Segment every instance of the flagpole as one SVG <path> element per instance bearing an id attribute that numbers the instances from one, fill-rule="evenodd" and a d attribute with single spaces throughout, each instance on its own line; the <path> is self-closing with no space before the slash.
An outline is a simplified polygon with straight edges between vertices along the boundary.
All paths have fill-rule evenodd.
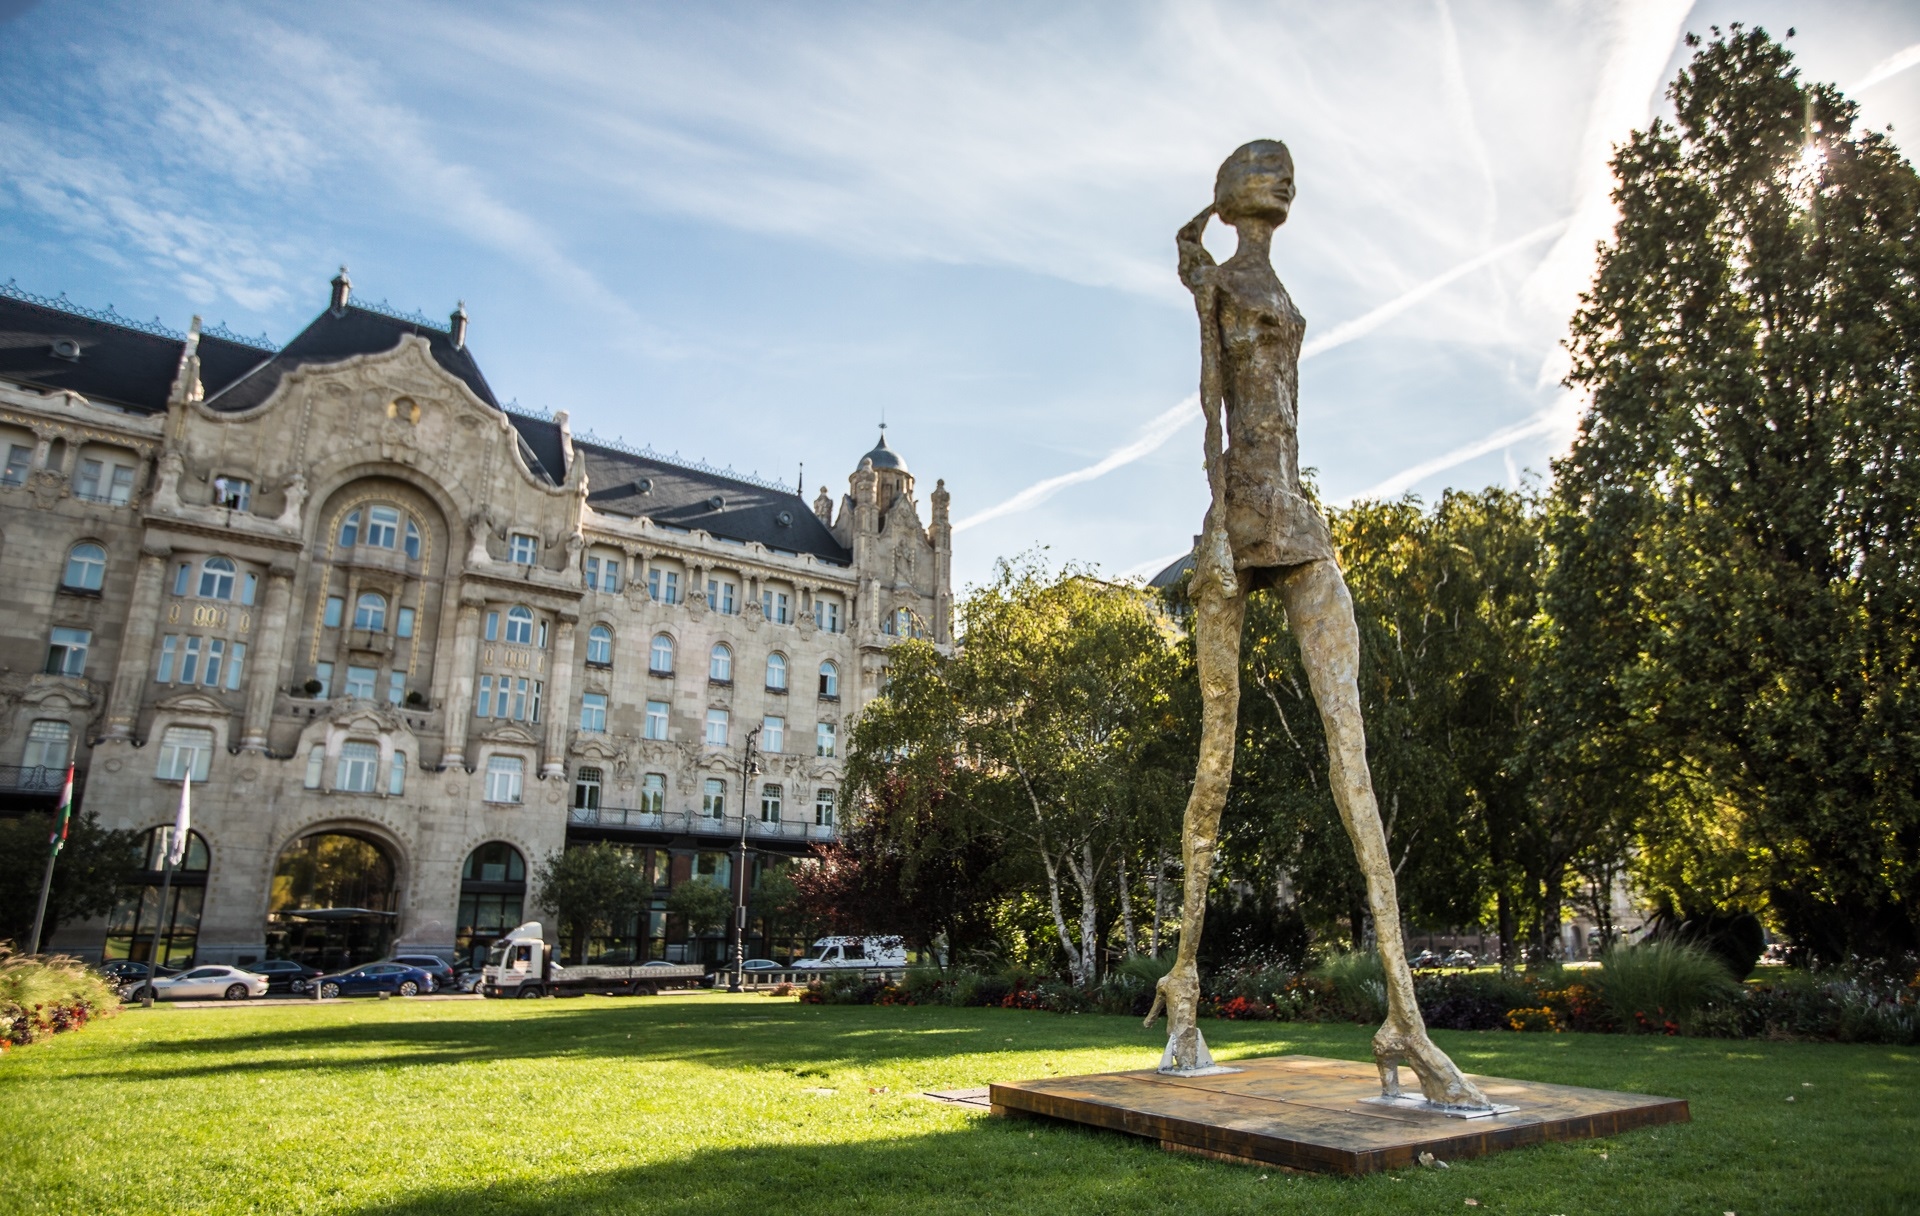
<path id="1" fill-rule="evenodd" d="M 142 1007 L 151 1010 L 155 995 L 155 984 L 161 964 L 160 956 L 169 926 L 169 901 L 171 880 L 176 854 L 184 857 L 190 830 L 190 796 L 192 759 L 190 759 L 187 773 L 183 774 L 182 793 L 175 824 L 165 841 L 166 847 L 163 854 L 163 881 L 156 919 L 154 946 L 149 958 L 149 978 L 143 990 Z"/>
<path id="2" fill-rule="evenodd" d="M 42 934 L 56 859 L 66 840 L 72 805 L 73 765 L 70 763 L 63 786 L 60 806 L 57 811 L 56 821 L 50 834 L 48 856 L 43 876 L 43 881 L 30 937 L 30 956 L 39 954 Z"/>

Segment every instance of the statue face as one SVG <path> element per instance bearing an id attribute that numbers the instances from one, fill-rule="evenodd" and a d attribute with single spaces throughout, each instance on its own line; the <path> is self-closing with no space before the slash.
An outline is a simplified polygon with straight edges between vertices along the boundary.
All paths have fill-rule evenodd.
<path id="1" fill-rule="evenodd" d="M 1290 153 L 1282 142 L 1260 139 L 1235 151 L 1222 165 L 1216 181 L 1215 210 L 1222 220 L 1231 225 L 1243 219 L 1263 219 L 1276 225 L 1286 222 L 1295 195 L 1294 168 Z"/>

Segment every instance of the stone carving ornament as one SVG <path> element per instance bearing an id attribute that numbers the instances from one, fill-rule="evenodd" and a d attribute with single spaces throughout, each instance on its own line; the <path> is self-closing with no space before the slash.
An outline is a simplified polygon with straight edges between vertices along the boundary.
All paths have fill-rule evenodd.
<path id="1" fill-rule="evenodd" d="M 1413 1068 L 1426 1101 L 1451 1108 L 1487 1109 L 1491 1103 L 1429 1038 L 1417 1004 L 1401 935 L 1395 880 L 1368 769 L 1357 682 L 1359 642 L 1350 595 L 1335 559 L 1328 525 L 1299 487 L 1297 434 L 1298 358 L 1306 323 L 1272 269 L 1269 247 L 1295 196 L 1294 166 L 1284 143 L 1260 139 L 1236 150 L 1219 168 L 1213 203 L 1178 232 L 1180 278 L 1194 296 L 1200 320 L 1205 463 L 1212 497 L 1190 583 L 1203 712 L 1200 753 L 1184 824 L 1185 917 L 1174 968 L 1159 984 L 1149 1027 L 1165 1007 L 1170 1035 L 1160 1071 L 1193 1074 L 1215 1069 L 1196 1022 L 1199 991 L 1197 959 L 1206 895 L 1233 763 L 1242 629 L 1248 592 L 1267 588 L 1279 594 L 1300 648 L 1328 741 L 1331 789 L 1366 879 L 1390 1011 L 1372 1043 L 1385 1097 L 1400 1098 L 1399 1065 Z M 1238 232 L 1238 249 L 1226 263 L 1217 265 L 1201 243 L 1205 226 L 1215 216 Z"/>

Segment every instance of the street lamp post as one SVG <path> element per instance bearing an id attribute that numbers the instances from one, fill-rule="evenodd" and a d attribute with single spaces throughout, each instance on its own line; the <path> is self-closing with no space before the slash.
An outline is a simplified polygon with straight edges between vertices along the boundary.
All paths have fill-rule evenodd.
<path id="1" fill-rule="evenodd" d="M 754 760 L 756 740 L 762 728 L 757 726 L 747 733 L 742 763 L 741 803 L 741 821 L 735 879 L 736 895 L 733 922 L 733 972 L 728 991 L 737 993 L 743 990 L 747 887 L 747 835 L 748 813 L 751 801 L 751 779 L 762 771 Z"/>

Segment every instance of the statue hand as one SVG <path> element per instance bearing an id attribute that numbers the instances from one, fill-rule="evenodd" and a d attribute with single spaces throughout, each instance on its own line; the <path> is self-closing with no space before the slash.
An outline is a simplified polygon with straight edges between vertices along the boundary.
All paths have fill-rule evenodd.
<path id="1" fill-rule="evenodd" d="M 1181 228 L 1176 235 L 1180 279 L 1191 290 L 1197 290 L 1207 271 L 1217 264 L 1202 242 L 1203 232 L 1215 212 L 1211 204 Z"/>

